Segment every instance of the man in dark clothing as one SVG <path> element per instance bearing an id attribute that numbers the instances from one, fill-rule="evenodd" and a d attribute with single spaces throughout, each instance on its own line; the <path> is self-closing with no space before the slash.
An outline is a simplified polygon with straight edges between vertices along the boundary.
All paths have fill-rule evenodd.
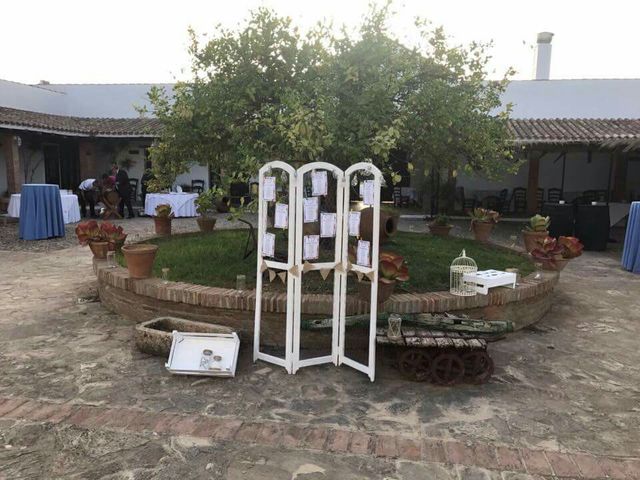
<path id="1" fill-rule="evenodd" d="M 133 208 L 131 204 L 130 191 L 129 178 L 127 172 L 119 168 L 114 162 L 112 171 L 115 175 L 116 179 L 116 188 L 121 198 L 118 209 L 120 215 L 124 217 L 124 208 L 127 207 L 128 213 L 128 218 L 134 218 Z"/>
<path id="2" fill-rule="evenodd" d="M 155 178 L 151 170 L 152 166 L 151 162 L 147 161 L 145 164 L 145 171 L 141 179 L 141 189 L 142 203 L 144 208 L 148 187 L 148 183 Z"/>

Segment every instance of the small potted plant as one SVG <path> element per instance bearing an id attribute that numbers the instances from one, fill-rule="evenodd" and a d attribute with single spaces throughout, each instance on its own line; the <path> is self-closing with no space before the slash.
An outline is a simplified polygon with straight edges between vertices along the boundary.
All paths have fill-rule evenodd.
<path id="1" fill-rule="evenodd" d="M 212 232 L 215 226 L 217 220 L 213 214 L 216 210 L 215 197 L 215 192 L 212 188 L 199 195 L 195 201 L 196 209 L 200 216 L 196 219 L 201 232 Z"/>
<path id="2" fill-rule="evenodd" d="M 378 287 L 377 300 L 379 304 L 385 303 L 393 293 L 397 282 L 405 282 L 409 280 L 408 267 L 404 259 L 401 255 L 390 252 L 380 252 L 379 259 L 378 280 L 379 278 Z M 360 299 L 366 302 L 370 302 L 371 282 L 364 279 L 358 282 L 358 291 Z"/>
<path id="3" fill-rule="evenodd" d="M 473 232 L 476 240 L 482 242 L 488 242 L 491 233 L 494 227 L 498 222 L 500 217 L 499 213 L 493 210 L 477 207 L 470 212 L 471 220 L 471 229 Z"/>
<path id="4" fill-rule="evenodd" d="M 444 237 L 448 237 L 449 233 L 453 226 L 449 222 L 449 216 L 442 214 L 440 214 L 435 217 L 434 221 L 428 224 L 430 233 L 435 236 Z"/>
<path id="5" fill-rule="evenodd" d="M 171 235 L 171 226 L 174 215 L 172 211 L 171 205 L 167 204 L 159 204 L 155 209 L 155 214 L 153 218 L 155 225 L 155 231 L 157 235 L 166 236 Z"/>
<path id="6" fill-rule="evenodd" d="M 100 229 L 102 232 L 105 239 L 108 243 L 108 251 L 121 251 L 122 247 L 126 240 L 128 234 L 125 234 L 122 226 L 117 226 L 105 221 L 100 225 Z"/>
<path id="7" fill-rule="evenodd" d="M 537 247 L 539 243 L 543 241 L 549 234 L 550 217 L 544 217 L 538 214 L 537 214 L 530 218 L 528 223 L 522 231 L 523 240 L 526 251 L 529 253 Z"/>
<path id="8" fill-rule="evenodd" d="M 570 260 L 581 255 L 584 247 L 580 241 L 575 237 L 561 237 L 557 239 L 551 237 L 547 237 L 537 245 L 530 253 L 534 260 L 540 263 L 543 269 L 547 270 L 560 271 L 564 269 Z"/>
<path id="9" fill-rule="evenodd" d="M 85 222 L 81 222 L 76 226 L 75 231 L 77 237 L 80 244 L 84 246 L 88 245 L 96 258 L 105 259 L 109 248 L 109 243 L 104 234 L 97 221 L 93 220 L 90 220 Z"/>

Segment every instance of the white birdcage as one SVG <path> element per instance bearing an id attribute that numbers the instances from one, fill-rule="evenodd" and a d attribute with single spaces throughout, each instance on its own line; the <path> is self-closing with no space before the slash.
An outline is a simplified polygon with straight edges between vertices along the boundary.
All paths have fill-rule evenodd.
<path id="1" fill-rule="evenodd" d="M 464 248 L 458 258 L 454 259 L 450 267 L 450 293 L 459 296 L 472 296 L 476 295 L 476 284 L 472 282 L 466 281 L 464 279 L 464 274 L 473 274 L 477 272 L 477 263 L 471 258 L 466 256 Z"/>

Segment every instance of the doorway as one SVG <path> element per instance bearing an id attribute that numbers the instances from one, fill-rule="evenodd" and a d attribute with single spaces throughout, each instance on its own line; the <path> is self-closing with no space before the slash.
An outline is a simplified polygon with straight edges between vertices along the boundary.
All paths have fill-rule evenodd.
<path id="1" fill-rule="evenodd" d="M 66 141 L 56 144 L 44 144 L 43 151 L 45 167 L 45 183 L 59 185 L 60 188 L 73 190 L 77 189 L 80 182 L 80 172 L 78 146 L 75 141 Z"/>

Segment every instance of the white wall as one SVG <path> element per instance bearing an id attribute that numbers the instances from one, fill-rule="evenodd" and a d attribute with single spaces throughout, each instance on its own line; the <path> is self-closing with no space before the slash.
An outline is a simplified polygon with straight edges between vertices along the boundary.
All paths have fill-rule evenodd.
<path id="1" fill-rule="evenodd" d="M 177 185 L 191 185 L 191 180 L 204 180 L 205 184 L 205 189 L 209 189 L 209 173 L 208 166 L 194 165 L 189 172 L 178 176 L 175 183 Z"/>
<path id="2" fill-rule="evenodd" d="M 27 85 L 0 79 L 0 106 L 5 107 L 47 113 L 63 115 L 67 114 L 66 99 L 65 93 L 56 92 L 36 86 Z"/>

